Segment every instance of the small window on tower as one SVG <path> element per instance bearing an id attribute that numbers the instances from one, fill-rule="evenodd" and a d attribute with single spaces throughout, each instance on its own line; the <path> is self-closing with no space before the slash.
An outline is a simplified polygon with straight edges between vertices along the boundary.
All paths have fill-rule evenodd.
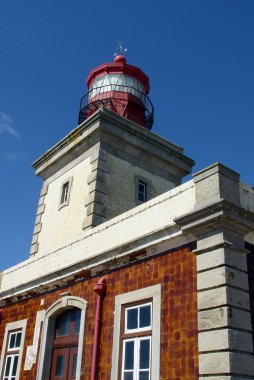
<path id="1" fill-rule="evenodd" d="M 69 179 L 63 183 L 61 188 L 61 192 L 60 199 L 59 209 L 64 206 L 68 205 L 69 201 L 70 193 L 71 183 L 71 179 Z"/>
<path id="2" fill-rule="evenodd" d="M 143 181 L 139 180 L 138 187 L 138 201 L 142 202 L 146 202 L 147 200 L 147 183 L 146 183 Z"/>
<path id="3" fill-rule="evenodd" d="M 139 176 L 135 176 L 135 200 L 137 205 L 145 202 L 149 200 L 150 198 L 149 193 L 150 195 L 150 190 L 151 186 L 149 182 L 144 178 Z"/>

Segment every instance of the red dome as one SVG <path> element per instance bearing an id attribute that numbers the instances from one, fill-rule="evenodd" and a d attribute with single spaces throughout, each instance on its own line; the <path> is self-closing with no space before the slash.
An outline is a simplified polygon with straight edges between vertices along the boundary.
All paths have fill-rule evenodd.
<path id="1" fill-rule="evenodd" d="M 115 63 L 118 62 L 126 63 L 126 59 L 123 55 L 119 54 L 120 55 L 115 56 L 114 61 Z"/>

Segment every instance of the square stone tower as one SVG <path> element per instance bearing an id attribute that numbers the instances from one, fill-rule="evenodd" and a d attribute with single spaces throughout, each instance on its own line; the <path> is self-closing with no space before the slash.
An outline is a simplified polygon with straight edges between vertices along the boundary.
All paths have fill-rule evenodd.
<path id="1" fill-rule="evenodd" d="M 102 107 L 41 157 L 33 164 L 37 175 L 44 179 L 38 207 L 31 250 L 31 255 L 37 254 L 45 254 L 73 243 L 84 237 L 84 231 L 100 224 L 179 185 L 183 177 L 190 173 L 194 162 L 183 154 L 182 148 L 108 109 Z"/>

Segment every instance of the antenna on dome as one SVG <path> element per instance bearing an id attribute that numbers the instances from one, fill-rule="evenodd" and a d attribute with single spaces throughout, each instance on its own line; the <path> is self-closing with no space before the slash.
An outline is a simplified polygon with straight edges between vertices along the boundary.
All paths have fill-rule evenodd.
<path id="1" fill-rule="evenodd" d="M 121 41 L 117 44 L 119 45 L 116 47 L 116 53 L 114 53 L 114 56 L 121 55 L 125 56 L 126 51 L 127 53 L 127 48 L 123 48 L 123 43 Z"/>

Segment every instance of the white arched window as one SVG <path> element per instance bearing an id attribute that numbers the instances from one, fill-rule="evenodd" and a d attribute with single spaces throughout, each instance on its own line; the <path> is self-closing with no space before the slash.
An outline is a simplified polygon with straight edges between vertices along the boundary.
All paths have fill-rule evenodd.
<path id="1" fill-rule="evenodd" d="M 79 380 L 81 376 L 82 361 L 84 341 L 85 323 L 85 315 L 87 302 L 81 298 L 63 294 L 60 299 L 53 304 L 45 313 L 38 369 L 37 376 L 37 380 L 53 380 L 56 378 L 60 380 L 72 379 Z"/>

